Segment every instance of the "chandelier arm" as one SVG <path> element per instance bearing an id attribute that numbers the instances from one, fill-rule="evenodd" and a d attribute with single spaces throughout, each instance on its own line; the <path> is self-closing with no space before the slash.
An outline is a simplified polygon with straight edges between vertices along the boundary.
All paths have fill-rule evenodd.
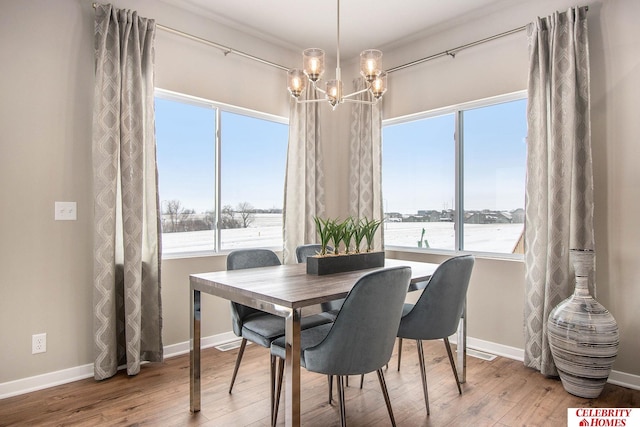
<path id="1" fill-rule="evenodd" d="M 326 90 L 324 90 L 314 85 L 314 90 L 315 90 L 320 93 L 326 96 L 327 93 Z"/>
<path id="2" fill-rule="evenodd" d="M 304 100 L 299 100 L 297 97 L 296 99 L 296 103 L 301 104 L 313 103 L 317 103 L 326 102 L 326 99 L 322 99 Z"/>
<path id="3" fill-rule="evenodd" d="M 343 102 L 347 102 L 360 104 L 369 105 L 375 105 L 378 103 L 378 99 L 376 99 L 372 101 L 362 100 L 352 99 L 348 98 L 348 99 L 343 98 L 342 101 Z"/>
<path id="4" fill-rule="evenodd" d="M 344 95 L 343 98 L 344 99 L 350 98 L 366 92 L 369 91 L 370 87 L 368 85 L 368 87 L 358 91 L 352 93 L 347 95 Z"/>

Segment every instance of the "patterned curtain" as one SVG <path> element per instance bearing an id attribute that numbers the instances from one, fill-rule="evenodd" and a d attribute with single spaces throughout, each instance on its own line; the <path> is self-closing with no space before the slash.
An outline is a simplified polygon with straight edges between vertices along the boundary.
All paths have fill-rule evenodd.
<path id="1" fill-rule="evenodd" d="M 115 9 L 110 5 L 97 5 L 95 17 L 95 49 L 96 61 L 93 130 L 94 210 L 94 375 L 97 380 L 105 379 L 115 374 L 119 365 L 126 364 L 129 376 L 139 373 L 141 361 L 163 361 L 160 277 L 160 264 L 159 219 L 154 124 L 154 50 L 155 24 L 153 20 L 138 17 L 136 12 Z"/>
<path id="2" fill-rule="evenodd" d="M 564 13 L 557 13 L 528 25 L 530 60 L 528 95 L 528 151 L 526 192 L 525 281 L 525 365 L 536 369 L 546 375 L 557 375 L 547 340 L 547 321 L 550 311 L 573 292 L 573 276 L 569 260 L 569 248 L 594 249 L 593 214 L 593 186 L 590 123 L 590 80 L 586 8 L 573 8 Z"/>
<path id="3" fill-rule="evenodd" d="M 349 214 L 355 218 L 363 218 L 379 220 L 383 219 L 382 187 L 381 182 L 382 177 L 381 170 L 381 146 L 382 142 L 381 133 L 382 125 L 381 102 L 374 105 L 359 103 L 353 103 L 352 111 L 350 145 L 350 159 L 349 182 L 350 186 L 349 201 Z M 379 227 L 374 240 L 374 250 L 384 250 L 383 235 L 383 227 Z M 359 91 L 366 87 L 363 77 L 354 80 L 354 90 Z M 372 96 L 368 90 L 355 98 L 359 100 L 371 101 Z"/>
<path id="4" fill-rule="evenodd" d="M 288 146 L 283 215 L 284 259 L 285 264 L 297 263 L 295 250 L 298 245 L 316 242 L 316 232 L 313 217 L 317 216 L 324 217 L 325 211 L 323 161 L 318 103 L 298 103 L 291 98 L 289 129 L 289 141 Z M 301 97 L 307 100 L 316 99 L 317 95 L 314 90 L 307 89 Z"/>

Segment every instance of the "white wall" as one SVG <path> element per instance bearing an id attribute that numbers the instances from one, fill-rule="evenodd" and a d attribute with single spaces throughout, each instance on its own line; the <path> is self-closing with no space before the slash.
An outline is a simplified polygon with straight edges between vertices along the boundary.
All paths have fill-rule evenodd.
<path id="1" fill-rule="evenodd" d="M 92 259 L 91 118 L 93 90 L 93 9 L 89 0 L 39 0 L 3 1 L 0 17 L 0 95 L 0 199 L 2 206 L 0 225 L 0 384 L 92 363 Z M 633 19 L 640 15 L 640 3 L 634 0 L 609 0 L 603 4 L 592 2 L 589 14 L 592 70 L 594 169 L 596 181 L 596 220 L 598 297 L 617 318 L 621 329 L 621 350 L 614 369 L 640 376 L 640 367 L 634 358 L 638 351 L 640 269 L 634 259 L 640 236 L 634 213 L 640 211 L 640 168 L 636 167 L 640 121 L 634 119 L 639 93 L 640 31 Z M 522 33 L 459 53 L 455 59 L 445 58 L 392 74 L 384 105 L 385 117 L 393 117 L 526 88 L 526 36 Z M 209 47 L 158 31 L 156 49 L 156 83 L 158 87 L 285 116 L 289 113 L 284 73 L 233 55 L 226 56 Z M 472 337 L 522 348 L 523 263 L 511 261 L 478 260 L 469 297 L 469 329 Z M 522 25 L 570 5 L 569 0 L 521 1 L 499 16 L 478 16 L 475 21 L 449 31 L 431 34 L 402 47 L 384 48 L 386 68 Z M 118 7 L 137 9 L 142 16 L 154 17 L 158 22 L 290 66 L 298 66 L 299 54 L 274 47 L 154 0 L 121 0 L 112 2 Z M 224 256 L 163 261 L 164 344 L 171 345 L 188 341 L 188 273 L 224 269 Z M 348 191 L 348 104 L 333 113 L 323 106 L 328 215 L 346 215 Z M 230 331 L 227 302 L 212 297 L 204 300 L 204 336 Z M 78 201 L 78 222 L 54 222 L 53 205 L 55 201 Z M 31 355 L 31 334 L 48 332 L 48 353 Z M 392 253 L 416 259 L 440 259 L 419 254 Z"/>

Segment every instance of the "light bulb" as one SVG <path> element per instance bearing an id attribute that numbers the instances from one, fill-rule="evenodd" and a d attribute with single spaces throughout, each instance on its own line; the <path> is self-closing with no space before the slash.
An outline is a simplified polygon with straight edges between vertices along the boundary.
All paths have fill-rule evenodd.
<path id="1" fill-rule="evenodd" d="M 293 69 L 288 72 L 288 87 L 290 92 L 293 97 L 299 97 L 304 90 L 306 86 L 307 82 L 307 78 L 301 70 L 297 69 Z"/>
<path id="2" fill-rule="evenodd" d="M 371 59 L 367 60 L 367 68 L 368 74 L 373 74 L 375 70 L 375 61 Z"/>

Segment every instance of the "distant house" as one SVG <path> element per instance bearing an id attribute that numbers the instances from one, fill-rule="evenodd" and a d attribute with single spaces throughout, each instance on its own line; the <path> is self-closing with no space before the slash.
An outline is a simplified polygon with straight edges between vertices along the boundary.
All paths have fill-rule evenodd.
<path id="1" fill-rule="evenodd" d="M 473 211 L 465 213 L 465 218 L 464 222 L 468 224 L 484 224 L 507 223 L 512 223 L 512 216 L 510 212 L 494 211 L 484 210 L 482 211 Z"/>
<path id="2" fill-rule="evenodd" d="M 515 223 L 524 223 L 525 217 L 525 213 L 524 209 L 520 208 L 519 208 L 512 211 L 511 210 L 512 222 Z"/>

